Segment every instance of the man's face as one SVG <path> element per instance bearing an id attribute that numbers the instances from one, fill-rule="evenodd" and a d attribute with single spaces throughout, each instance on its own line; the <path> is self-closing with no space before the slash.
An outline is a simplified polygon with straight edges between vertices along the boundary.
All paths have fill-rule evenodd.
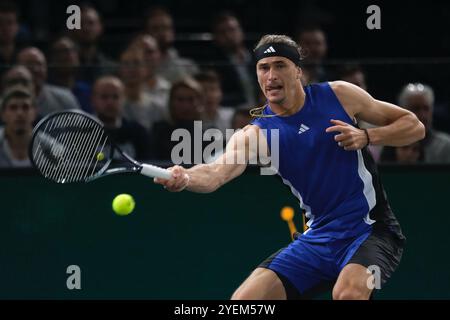
<path id="1" fill-rule="evenodd" d="M 34 121 L 36 117 L 36 108 L 34 107 L 30 98 L 11 98 L 3 108 L 1 115 L 2 115 L 2 119 L 8 131 L 13 132 L 18 135 L 24 134 L 28 132 L 32 129 Z"/>
<path id="2" fill-rule="evenodd" d="M 118 83 L 112 82 L 104 82 L 100 83 L 97 83 L 94 87 L 92 102 L 94 108 L 96 112 L 101 119 L 104 118 L 110 121 L 113 121 L 121 116 L 122 112 L 122 108 L 124 100 L 124 95 L 123 88 Z"/>
<path id="3" fill-rule="evenodd" d="M 131 50 L 126 52 L 121 56 L 120 63 L 119 72 L 122 79 L 126 85 L 136 85 L 140 83 L 145 79 L 146 73 L 143 60 L 141 55 L 136 51 Z"/>
<path id="4" fill-rule="evenodd" d="M 20 67 L 15 67 L 6 72 L 6 73 L 3 78 L 3 83 L 2 81 L 3 88 L 7 88 L 16 85 L 20 85 L 26 87 L 30 92 L 34 92 L 33 82 L 33 78 L 31 72 L 26 68 L 22 66 L 18 66 Z"/>
<path id="5" fill-rule="evenodd" d="M 244 35 L 240 25 L 237 19 L 230 17 L 217 25 L 214 34 L 215 40 L 218 45 L 219 46 L 229 50 L 235 49 L 242 45 L 244 39 Z"/>
<path id="6" fill-rule="evenodd" d="M 160 46 L 161 50 L 166 50 L 171 47 L 174 41 L 174 30 L 172 18 L 168 15 L 164 14 L 157 14 L 149 18 L 147 22 L 147 32 L 155 38 Z"/>
<path id="7" fill-rule="evenodd" d="M 314 31 L 307 31 L 302 33 L 299 38 L 298 41 L 301 47 L 306 50 L 306 55 L 305 60 L 312 62 L 318 63 L 322 61 L 325 57 L 327 52 L 327 44 L 325 36 L 323 32 L 319 30 Z"/>
<path id="8" fill-rule="evenodd" d="M 0 44 L 9 44 L 14 42 L 17 34 L 19 30 L 19 25 L 17 19 L 17 17 L 15 13 L 0 13 Z"/>
<path id="9" fill-rule="evenodd" d="M 220 105 L 222 98 L 223 95 L 220 84 L 216 82 L 206 82 L 202 81 L 201 84 L 204 91 L 205 97 L 205 107 L 208 108 L 213 109 L 217 109 Z"/>
<path id="10" fill-rule="evenodd" d="M 55 43 L 52 48 L 52 62 L 56 68 L 74 68 L 78 67 L 80 63 L 78 53 L 74 43 L 70 39 L 66 38 L 62 38 Z"/>
<path id="11" fill-rule="evenodd" d="M 87 10 L 82 10 L 81 15 L 81 29 L 74 31 L 74 33 L 78 41 L 83 45 L 87 45 L 96 44 L 97 40 L 101 35 L 103 31 L 103 27 L 98 14 L 96 10 L 92 9 L 85 9 Z"/>
<path id="12" fill-rule="evenodd" d="M 260 87 L 265 96 L 270 103 L 279 104 L 283 104 L 287 96 L 292 96 L 295 92 L 301 77 L 301 69 L 296 66 L 293 62 L 286 58 L 274 56 L 276 57 L 269 57 L 261 59 L 257 64 L 257 76 Z"/>
<path id="13" fill-rule="evenodd" d="M 178 87 L 173 94 L 171 101 L 171 115 L 175 121 L 193 121 L 198 119 L 198 112 L 201 102 L 196 92 L 188 87 Z"/>
<path id="14" fill-rule="evenodd" d="M 405 106 L 402 106 L 414 113 L 418 118 L 422 122 L 426 128 L 428 130 L 432 128 L 432 123 L 433 107 L 430 102 L 427 98 L 425 94 L 421 93 L 417 93 L 415 94 L 411 94 L 407 97 Z"/>
<path id="15" fill-rule="evenodd" d="M 145 61 L 145 65 L 148 73 L 148 75 L 154 75 L 158 66 L 159 66 L 160 62 L 161 53 L 158 46 L 157 42 L 152 38 L 148 37 L 148 38 L 144 37 L 140 40 L 139 44 L 143 51 L 143 56 Z"/>
<path id="16" fill-rule="evenodd" d="M 39 87 L 45 83 L 47 79 L 47 64 L 46 60 L 44 56 L 41 52 L 36 49 L 26 49 L 19 54 L 18 59 L 19 64 L 26 66 L 30 71 L 32 73 L 35 84 Z"/>

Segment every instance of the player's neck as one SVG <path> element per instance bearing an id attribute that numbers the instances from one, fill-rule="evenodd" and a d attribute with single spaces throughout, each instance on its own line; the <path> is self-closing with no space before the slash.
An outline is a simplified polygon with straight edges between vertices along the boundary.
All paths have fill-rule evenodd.
<path id="1" fill-rule="evenodd" d="M 289 116 L 294 114 L 298 112 L 303 108 L 305 101 L 306 94 L 305 93 L 302 86 L 301 86 L 291 94 L 293 95 L 288 95 L 285 100 L 278 104 L 269 102 L 270 107 L 274 113 L 283 116 Z"/>

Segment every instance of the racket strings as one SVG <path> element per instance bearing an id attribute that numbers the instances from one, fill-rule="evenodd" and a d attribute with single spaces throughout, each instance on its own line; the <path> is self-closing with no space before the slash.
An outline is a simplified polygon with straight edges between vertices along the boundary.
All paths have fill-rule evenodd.
<path id="1" fill-rule="evenodd" d="M 34 159 L 38 166 L 41 170 L 44 176 L 48 177 L 50 173 L 49 170 L 52 166 L 56 166 L 58 162 L 58 157 L 51 151 L 56 147 L 57 151 L 58 150 L 63 148 L 52 136 L 46 133 L 52 130 L 54 126 L 59 124 L 59 121 L 52 122 L 47 122 L 44 130 L 38 133 L 38 137 L 39 143 L 35 153 Z M 61 118 L 57 120 L 62 120 Z M 41 150 L 41 153 L 38 152 Z"/>
<path id="2" fill-rule="evenodd" d="M 42 127 L 36 135 L 33 144 L 32 154 L 36 166 L 46 178 L 62 183 L 81 181 L 93 175 L 101 169 L 102 160 L 97 155 L 104 152 L 108 145 L 108 139 L 102 126 L 92 119 L 81 114 L 73 113 L 67 113 L 52 118 L 46 123 Z"/>
<path id="3" fill-rule="evenodd" d="M 60 128 L 76 122 L 77 119 L 73 119 L 63 118 L 54 129 L 56 128 L 55 132 L 51 132 L 55 135 L 55 140 L 59 140 L 58 142 L 61 146 L 65 146 L 69 138 L 70 142 L 71 131 L 59 132 Z M 49 174 L 49 178 L 53 179 L 57 181 L 61 178 L 61 172 L 64 172 L 64 165 L 67 161 L 67 157 L 69 156 L 69 152 L 65 152 L 64 147 L 58 149 L 63 149 L 63 152 L 59 151 L 54 155 L 58 156 L 59 161 L 58 163 L 52 172 L 48 172 Z M 53 167 L 49 166 L 47 169 L 51 169 Z M 54 143 L 53 146 L 58 144 Z"/>

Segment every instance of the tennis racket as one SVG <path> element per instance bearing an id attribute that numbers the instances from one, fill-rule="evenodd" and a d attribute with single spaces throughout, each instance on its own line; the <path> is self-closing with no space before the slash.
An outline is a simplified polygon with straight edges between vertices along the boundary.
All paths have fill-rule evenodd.
<path id="1" fill-rule="evenodd" d="M 171 177 L 171 171 L 149 164 L 139 163 L 121 150 L 109 137 L 103 124 L 92 116 L 84 112 L 76 110 L 69 110 L 50 114 L 42 119 L 33 130 L 32 137 L 29 147 L 29 155 L 33 164 L 45 178 L 60 183 L 89 182 L 108 175 L 119 173 L 139 173 L 146 176 L 167 179 Z"/>

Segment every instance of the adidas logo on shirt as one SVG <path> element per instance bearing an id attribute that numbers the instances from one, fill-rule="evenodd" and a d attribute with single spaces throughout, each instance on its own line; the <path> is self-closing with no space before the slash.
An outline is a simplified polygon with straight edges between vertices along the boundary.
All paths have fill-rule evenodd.
<path id="1" fill-rule="evenodd" d="M 307 125 L 301 124 L 300 128 L 299 129 L 298 134 L 301 134 L 307 131 L 308 129 L 309 131 L 309 127 L 305 126 Z"/>
<path id="2" fill-rule="evenodd" d="M 276 52 L 274 48 L 271 46 L 263 52 L 266 54 L 267 53 L 272 53 Z"/>

